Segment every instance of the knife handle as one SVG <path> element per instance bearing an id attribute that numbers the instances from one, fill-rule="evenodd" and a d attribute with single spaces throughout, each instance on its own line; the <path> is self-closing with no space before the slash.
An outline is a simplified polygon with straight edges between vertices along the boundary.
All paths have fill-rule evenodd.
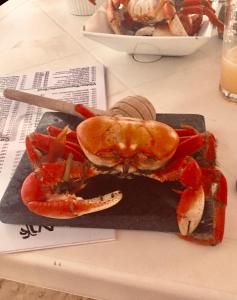
<path id="1" fill-rule="evenodd" d="M 4 97 L 13 100 L 45 108 L 56 111 L 58 111 L 72 115 L 83 117 L 75 110 L 75 106 L 73 103 L 65 101 L 50 98 L 41 96 L 12 89 L 5 89 L 3 93 Z M 103 115 L 106 113 L 105 111 L 89 107 L 87 108 L 97 115 Z"/>

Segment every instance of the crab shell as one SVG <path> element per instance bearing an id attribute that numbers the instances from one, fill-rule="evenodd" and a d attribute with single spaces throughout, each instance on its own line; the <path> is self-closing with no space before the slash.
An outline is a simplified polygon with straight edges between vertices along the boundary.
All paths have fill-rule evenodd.
<path id="1" fill-rule="evenodd" d="M 133 20 L 138 21 L 152 21 L 156 22 L 161 21 L 164 19 L 164 15 L 162 11 L 162 6 L 164 5 L 165 1 L 166 0 L 145 0 L 147 1 L 141 0 L 130 0 L 127 5 L 127 9 L 129 13 Z"/>
<path id="2" fill-rule="evenodd" d="M 129 173 L 146 170 L 151 171 L 161 167 L 172 157 L 176 150 L 179 143 L 179 137 L 173 128 L 163 123 L 151 120 L 146 121 L 137 119 L 122 117 L 96 116 L 80 123 L 77 128 L 77 135 L 79 143 L 88 159 L 93 163 L 98 166 L 114 168 L 119 172 L 124 172 Z"/>

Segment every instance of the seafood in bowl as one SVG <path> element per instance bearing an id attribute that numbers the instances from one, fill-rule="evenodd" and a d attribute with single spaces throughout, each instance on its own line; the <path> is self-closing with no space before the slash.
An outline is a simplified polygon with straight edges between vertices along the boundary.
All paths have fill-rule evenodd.
<path id="1" fill-rule="evenodd" d="M 106 8 L 108 22 L 115 34 L 119 34 L 143 36 L 192 36 L 199 33 L 205 15 L 216 28 L 222 33 L 224 29 L 224 25 L 222 21 L 218 19 L 210 1 L 208 0 L 185 0 L 181 1 L 165 0 L 107 0 L 107 10 Z M 93 0 L 88 0 L 94 3 L 96 2 Z"/>

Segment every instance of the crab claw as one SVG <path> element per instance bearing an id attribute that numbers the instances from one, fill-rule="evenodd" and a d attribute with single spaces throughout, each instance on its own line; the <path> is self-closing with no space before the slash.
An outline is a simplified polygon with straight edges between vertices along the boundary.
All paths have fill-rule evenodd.
<path id="1" fill-rule="evenodd" d="M 52 196 L 49 201 L 31 201 L 26 204 L 29 210 L 39 215 L 44 216 L 51 218 L 63 219 L 67 219 L 103 210 L 111 207 L 117 204 L 122 198 L 122 192 L 118 191 L 114 191 L 116 192 L 109 193 L 103 196 L 96 197 L 91 199 L 84 199 L 80 197 L 76 197 L 75 195 L 71 194 L 65 194 L 61 195 L 57 194 L 53 195 Z"/>
<path id="2" fill-rule="evenodd" d="M 187 189 L 182 193 L 180 201 L 177 208 L 177 220 L 179 228 L 181 235 L 185 236 L 190 234 L 196 229 L 200 222 L 203 214 L 205 201 L 205 194 L 203 189 L 202 186 L 199 189 L 195 190 L 191 189 Z"/>

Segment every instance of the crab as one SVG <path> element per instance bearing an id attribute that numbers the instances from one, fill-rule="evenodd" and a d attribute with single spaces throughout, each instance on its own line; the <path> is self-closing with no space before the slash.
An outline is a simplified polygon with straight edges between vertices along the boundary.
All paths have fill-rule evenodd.
<path id="1" fill-rule="evenodd" d="M 122 192 L 118 190 L 108 194 L 91 199 L 83 199 L 77 195 L 85 186 L 89 178 L 102 174 L 111 174 L 129 179 L 138 176 L 144 176 L 160 182 L 171 181 L 178 181 L 183 187 L 176 191 L 181 195 L 176 211 L 180 237 L 189 240 L 205 244 L 217 244 L 223 239 L 225 211 L 227 199 L 227 187 L 225 177 L 215 166 L 216 155 L 215 150 L 215 139 L 212 133 L 207 132 L 201 133 L 189 126 L 179 129 L 175 129 L 161 122 L 153 120 L 143 120 L 125 117 L 113 116 L 96 116 L 82 106 L 77 106 L 77 110 L 87 118 L 80 123 L 74 131 L 66 127 L 62 129 L 52 126 L 48 126 L 48 135 L 37 132 L 32 133 L 26 137 L 26 147 L 28 155 L 35 169 L 24 180 L 21 191 L 21 197 L 24 204 L 35 214 L 55 218 L 72 218 L 110 208 L 120 202 L 122 198 Z M 198 236 L 195 231 L 202 219 L 206 198 L 214 197 L 214 221 L 213 236 L 207 238 Z"/>
<path id="2" fill-rule="evenodd" d="M 107 0 L 107 17 L 113 31 L 117 34 L 139 35 L 156 36 L 162 35 L 183 36 L 191 36 L 196 34 L 199 32 L 203 19 L 203 15 L 207 16 L 211 23 L 216 26 L 221 33 L 224 29 L 224 23 L 218 19 L 213 8 L 209 0 L 183 0 L 180 5 L 178 0 L 165 0 Z M 92 3 L 95 4 L 95 0 L 88 0 Z"/>

